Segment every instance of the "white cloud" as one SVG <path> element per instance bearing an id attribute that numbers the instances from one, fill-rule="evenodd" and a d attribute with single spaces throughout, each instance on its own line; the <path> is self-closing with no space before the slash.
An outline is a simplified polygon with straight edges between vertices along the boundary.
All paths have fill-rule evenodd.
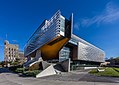
<path id="1" fill-rule="evenodd" d="M 114 4 L 115 3 L 110 2 L 108 3 L 107 4 L 105 8 L 100 14 L 95 16 L 91 18 L 89 18 L 81 19 L 81 25 L 84 26 L 88 27 L 89 26 L 93 24 L 95 24 L 99 25 L 103 23 L 103 24 L 112 23 L 117 20 L 119 20 L 119 7 Z"/>
<path id="2" fill-rule="evenodd" d="M 80 23 L 74 23 L 74 28 L 78 30 L 79 30 L 80 26 Z"/>
<path id="3" fill-rule="evenodd" d="M 12 42 L 17 43 L 19 41 L 15 40 L 12 40 Z"/>

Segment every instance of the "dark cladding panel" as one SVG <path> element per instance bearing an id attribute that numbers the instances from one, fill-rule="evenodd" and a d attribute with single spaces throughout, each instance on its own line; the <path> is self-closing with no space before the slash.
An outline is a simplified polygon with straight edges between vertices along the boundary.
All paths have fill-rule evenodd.
<path id="1" fill-rule="evenodd" d="M 70 20 L 65 19 L 65 37 L 70 38 L 71 38 L 73 26 L 73 13 L 70 18 Z"/>

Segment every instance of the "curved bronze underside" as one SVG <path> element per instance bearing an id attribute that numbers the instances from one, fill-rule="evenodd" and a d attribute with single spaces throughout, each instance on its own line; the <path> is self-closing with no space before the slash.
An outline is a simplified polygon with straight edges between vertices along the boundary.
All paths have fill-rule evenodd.
<path id="1" fill-rule="evenodd" d="M 59 52 L 64 45 L 68 42 L 69 38 L 65 38 L 65 37 L 60 36 L 58 37 L 57 37 L 49 42 L 49 43 L 46 44 L 39 49 L 40 50 L 42 55 L 41 55 L 43 59 L 44 60 L 55 59 L 59 57 L 58 53 L 59 55 Z"/>

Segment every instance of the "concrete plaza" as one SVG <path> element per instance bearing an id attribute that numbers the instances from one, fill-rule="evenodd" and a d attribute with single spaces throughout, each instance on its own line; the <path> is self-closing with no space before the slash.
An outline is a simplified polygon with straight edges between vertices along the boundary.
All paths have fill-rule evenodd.
<path id="1" fill-rule="evenodd" d="M 21 77 L 17 74 L 15 74 L 11 72 L 9 72 L 9 70 L 5 68 L 4 69 L 0 69 L 0 85 L 119 85 L 119 78 L 107 77 L 98 77 L 91 75 L 86 72 L 75 72 L 67 73 L 63 73 L 59 75 L 57 75 L 46 77 L 41 78 L 25 77 Z"/>

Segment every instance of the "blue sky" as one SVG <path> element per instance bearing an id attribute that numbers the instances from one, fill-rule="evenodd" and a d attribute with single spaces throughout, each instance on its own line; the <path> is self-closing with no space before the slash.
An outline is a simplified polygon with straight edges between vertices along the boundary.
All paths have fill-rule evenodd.
<path id="1" fill-rule="evenodd" d="M 73 30 L 76 35 L 91 43 L 105 51 L 106 55 L 106 57 L 110 58 L 111 57 L 115 57 L 119 56 L 119 0 L 0 0 L 0 60 L 3 60 L 4 55 L 3 51 L 4 49 L 4 45 L 3 43 L 6 38 L 6 34 L 7 34 L 7 38 L 10 42 L 11 43 L 15 44 L 19 44 L 20 51 L 21 50 L 23 50 L 26 42 L 33 33 L 42 22 L 44 19 L 48 19 L 59 9 L 61 10 L 63 17 L 64 15 L 67 19 L 72 14 L 70 13 L 74 13 L 74 28 Z"/>

